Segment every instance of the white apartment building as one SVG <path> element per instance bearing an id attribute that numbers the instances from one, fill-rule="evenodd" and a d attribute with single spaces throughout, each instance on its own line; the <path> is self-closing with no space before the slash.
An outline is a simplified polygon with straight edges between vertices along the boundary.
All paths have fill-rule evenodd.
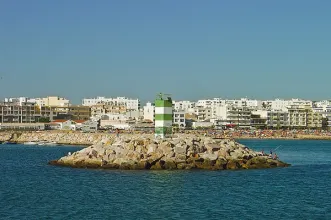
<path id="1" fill-rule="evenodd" d="M 250 108 L 254 108 L 254 109 L 258 110 L 262 109 L 262 103 L 264 103 L 260 100 L 253 100 L 247 99 L 246 102 L 246 106 Z"/>
<path id="2" fill-rule="evenodd" d="M 232 105 L 238 107 L 246 107 L 259 108 L 257 107 L 262 106 L 262 102 L 257 100 L 250 100 L 246 98 L 240 98 L 242 99 L 225 100 L 225 104 L 230 105 Z"/>
<path id="3" fill-rule="evenodd" d="M 290 105 L 293 105 L 291 106 L 296 105 L 308 106 L 312 107 L 313 105 L 313 101 L 309 100 L 295 99 L 291 99 L 290 101 Z"/>
<path id="4" fill-rule="evenodd" d="M 205 107 L 198 106 L 194 108 L 195 112 L 194 112 L 197 116 L 198 121 L 203 121 L 207 120 L 212 119 L 213 112 L 212 114 L 212 108 L 208 107 L 207 108 Z"/>
<path id="5" fill-rule="evenodd" d="M 196 107 L 210 108 L 216 106 L 221 106 L 227 104 L 224 102 L 226 101 L 219 98 L 214 98 L 214 99 L 198 100 L 195 104 Z"/>
<path id="6" fill-rule="evenodd" d="M 326 115 L 328 130 L 330 130 L 331 128 L 331 106 L 328 106 L 326 109 Z"/>
<path id="7" fill-rule="evenodd" d="M 288 107 L 289 117 L 289 126 L 293 128 L 303 128 L 307 126 L 307 106 L 293 105 Z"/>
<path id="8" fill-rule="evenodd" d="M 216 110 L 217 120 L 217 124 L 222 126 L 231 124 L 235 124 L 236 126 L 243 127 L 248 127 L 250 126 L 251 114 L 252 110 L 249 108 L 245 107 L 241 107 L 230 105 L 227 105 L 223 106 L 219 106 Z"/>
<path id="9" fill-rule="evenodd" d="M 290 106 L 311 106 L 312 108 L 312 103 L 314 103 L 310 100 L 294 99 L 289 100 L 277 99 L 271 101 L 271 110 L 279 110 L 284 111 Z"/>
<path id="10" fill-rule="evenodd" d="M 197 101 L 196 106 L 204 107 L 207 108 L 211 108 L 219 106 L 231 105 L 239 107 L 247 107 L 257 109 L 261 109 L 262 107 L 262 101 L 260 100 L 252 100 L 245 98 L 237 99 L 229 100 L 231 99 L 227 99 L 213 98 L 215 99 L 199 100 Z"/>
<path id="11" fill-rule="evenodd" d="M 29 98 L 25 97 L 13 98 L 5 98 L 5 102 L 14 102 L 20 104 L 18 105 L 22 105 L 22 103 L 34 103 L 39 106 L 56 107 L 61 107 L 68 106 L 70 105 L 70 101 L 64 98 L 63 98 L 56 96 L 47 96 L 49 97 L 41 98 Z"/>
<path id="12" fill-rule="evenodd" d="M 287 110 L 287 108 L 285 111 L 277 110 L 268 111 L 267 114 L 267 124 L 268 128 L 277 128 L 277 129 L 281 128 L 285 128 L 289 127 L 289 114 Z"/>
<path id="13" fill-rule="evenodd" d="M 195 107 L 195 103 L 190 101 L 173 101 L 173 106 L 174 110 L 179 111 L 184 111 L 188 112 L 189 110 L 194 108 Z"/>
<path id="14" fill-rule="evenodd" d="M 143 116 L 144 120 L 148 120 L 149 121 L 154 122 L 155 111 L 155 107 L 154 104 L 150 103 L 152 102 L 147 102 L 145 106 L 143 108 Z"/>
<path id="15" fill-rule="evenodd" d="M 92 106 L 94 105 L 103 103 L 111 105 L 120 106 L 124 106 L 128 109 L 126 110 L 138 110 L 140 107 L 140 100 L 138 99 L 130 99 L 125 97 L 109 98 L 101 97 L 97 97 L 95 98 L 84 98 L 82 101 L 82 105 L 85 106 Z"/>
<path id="16" fill-rule="evenodd" d="M 22 106 L 22 103 L 31 102 L 29 103 L 34 103 L 36 102 L 32 102 L 28 99 L 30 98 L 24 97 L 19 97 L 15 98 L 6 98 L 5 97 L 4 102 L 16 103 L 21 106 Z"/>
<path id="17" fill-rule="evenodd" d="M 331 106 L 331 101 L 329 100 L 324 100 L 320 101 L 314 102 L 314 107 L 319 108 L 324 108 L 330 106 Z"/>
<path id="18" fill-rule="evenodd" d="M 173 114 L 173 124 L 178 125 L 179 128 L 185 128 L 186 126 L 185 116 L 185 112 L 183 111 L 174 111 Z"/>
<path id="19" fill-rule="evenodd" d="M 286 111 L 287 108 L 290 104 L 289 100 L 288 100 L 274 99 L 276 100 L 272 100 L 271 103 L 271 110 L 276 111 Z"/>
<path id="20" fill-rule="evenodd" d="M 70 101 L 68 99 L 56 96 L 50 96 L 43 98 L 39 98 L 29 99 L 29 102 L 33 102 L 37 104 L 36 105 L 40 106 L 55 107 L 63 107 L 68 106 L 70 105 Z"/>
<path id="21" fill-rule="evenodd" d="M 129 129 L 132 125 L 134 123 L 130 122 L 130 121 L 126 114 L 105 114 L 107 115 L 103 115 L 100 119 L 100 126 L 106 128 L 108 127 L 122 129 Z"/>

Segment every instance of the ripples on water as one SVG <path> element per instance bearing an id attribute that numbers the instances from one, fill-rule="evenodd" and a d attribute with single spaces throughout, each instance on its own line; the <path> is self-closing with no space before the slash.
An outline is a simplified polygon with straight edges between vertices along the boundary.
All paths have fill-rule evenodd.
<path id="1" fill-rule="evenodd" d="M 38 147 L 18 145 L 0 145 L 0 170 L 1 174 L 0 183 L 0 219 L 331 219 L 331 142 L 325 141 L 289 141 L 243 140 L 239 142 L 255 149 L 267 152 L 278 147 L 277 152 L 281 159 L 294 165 L 288 168 L 257 170 L 229 171 L 125 171 L 76 169 L 48 166 L 47 161 L 80 149 L 76 147 Z"/>

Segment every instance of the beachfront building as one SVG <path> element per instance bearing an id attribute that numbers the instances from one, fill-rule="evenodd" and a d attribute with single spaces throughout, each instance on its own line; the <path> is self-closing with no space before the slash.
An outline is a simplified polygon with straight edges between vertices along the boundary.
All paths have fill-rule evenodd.
<path id="1" fill-rule="evenodd" d="M 205 121 L 211 119 L 213 114 L 212 113 L 212 108 L 210 107 L 206 107 L 198 106 L 194 108 L 194 112 L 197 117 L 197 120 L 200 121 Z"/>
<path id="2" fill-rule="evenodd" d="M 159 94 L 155 101 L 155 137 L 159 137 L 164 138 L 167 136 L 172 134 L 173 116 L 173 112 L 172 101 L 171 97 L 164 98 L 162 94 Z"/>
<path id="3" fill-rule="evenodd" d="M 233 126 L 242 128 L 246 128 L 250 127 L 251 118 L 251 114 L 252 110 L 250 108 L 246 107 L 241 107 L 230 105 L 224 105 L 226 106 L 221 106 L 217 107 L 215 111 L 216 112 L 214 118 L 217 123 L 218 126 Z"/>
<path id="4" fill-rule="evenodd" d="M 310 100 L 294 99 L 287 100 L 277 99 L 271 101 L 271 110 L 276 111 L 280 110 L 281 111 L 286 111 L 286 109 L 292 106 L 308 106 L 312 107 L 312 103 L 314 103 Z"/>
<path id="5" fill-rule="evenodd" d="M 326 125 L 328 130 L 331 130 L 331 106 L 328 106 L 326 110 L 326 116 L 325 121 L 326 119 Z"/>
<path id="6" fill-rule="evenodd" d="M 268 111 L 267 114 L 267 128 L 275 129 L 288 128 L 289 126 L 289 113 L 286 111 L 274 110 L 272 111 Z"/>
<path id="7" fill-rule="evenodd" d="M 251 127 L 254 128 L 258 129 L 262 129 L 266 128 L 267 124 L 267 115 L 268 111 L 264 110 L 256 110 L 251 112 Z"/>
<path id="8" fill-rule="evenodd" d="M 312 129 L 321 129 L 323 125 L 323 117 L 321 113 L 313 111 L 313 109 L 312 108 L 308 108 L 307 115 L 307 128 Z"/>
<path id="9" fill-rule="evenodd" d="M 315 112 L 319 113 L 325 118 L 327 117 L 328 113 L 328 111 L 327 111 L 330 107 L 331 109 L 331 106 L 322 106 L 320 107 L 314 107 L 311 109 Z"/>
<path id="10" fill-rule="evenodd" d="M 140 100 L 138 99 L 132 99 L 124 97 L 111 98 L 101 97 L 98 97 L 94 98 L 86 98 L 82 100 L 82 105 L 85 106 L 91 106 L 99 104 L 105 104 L 113 106 L 122 106 L 126 107 L 127 110 L 139 110 L 140 106 Z"/>
<path id="11" fill-rule="evenodd" d="M 3 123 L 35 123 L 37 120 L 38 115 L 36 114 L 38 109 L 35 103 L 21 102 L 23 103 L 14 102 L 16 103 L 10 102 L 3 102 L 5 103 L 0 103 L 0 122 Z"/>
<path id="12" fill-rule="evenodd" d="M 88 120 L 91 115 L 89 107 L 76 106 L 64 107 L 56 107 L 38 106 L 37 104 L 28 102 L 24 103 L 13 103 L 5 102 L 0 104 L 0 123 L 39 123 L 48 122 L 52 121 L 56 119 Z"/>
<path id="13" fill-rule="evenodd" d="M 288 107 L 289 117 L 289 127 L 292 128 L 306 128 L 307 126 L 307 114 L 309 106 L 299 105 L 293 105 Z"/>

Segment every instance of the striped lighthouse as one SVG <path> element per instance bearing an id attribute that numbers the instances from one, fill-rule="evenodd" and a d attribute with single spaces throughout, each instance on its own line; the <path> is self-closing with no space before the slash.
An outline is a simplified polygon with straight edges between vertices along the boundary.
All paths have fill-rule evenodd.
<path id="1" fill-rule="evenodd" d="M 172 101 L 171 97 L 164 98 L 162 94 L 160 93 L 158 97 L 156 98 L 155 103 L 155 137 L 159 137 L 164 138 L 171 135 L 172 133 L 173 110 L 172 105 Z"/>

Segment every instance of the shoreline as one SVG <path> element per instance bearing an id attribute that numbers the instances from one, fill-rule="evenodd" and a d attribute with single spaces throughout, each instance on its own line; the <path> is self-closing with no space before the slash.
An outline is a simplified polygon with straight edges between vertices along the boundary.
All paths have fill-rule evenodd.
<path id="1" fill-rule="evenodd" d="M 74 131 L 25 131 L 21 132 L 9 131 L 0 131 L 0 143 L 2 144 L 9 141 L 9 144 L 23 144 L 26 142 L 55 142 L 59 146 L 63 145 L 72 146 L 78 146 L 87 147 L 97 143 L 111 141 L 117 136 L 113 133 L 98 132 L 94 133 L 85 133 Z M 240 135 L 208 135 L 207 133 L 206 137 L 212 138 L 216 140 L 226 139 L 243 140 L 318 140 L 331 141 L 331 136 L 327 135 L 309 134 L 297 134 L 286 137 L 278 135 L 272 136 L 250 136 L 246 134 Z M 153 138 L 155 134 L 151 133 L 147 134 L 143 134 L 138 132 L 132 133 L 121 133 L 119 137 L 128 137 L 138 135 L 147 135 Z M 202 135 L 195 132 L 189 132 L 188 134 L 197 136 Z M 182 135 L 184 133 L 173 133 L 174 136 Z M 48 146 L 46 145 L 39 145 L 42 146 Z"/>

